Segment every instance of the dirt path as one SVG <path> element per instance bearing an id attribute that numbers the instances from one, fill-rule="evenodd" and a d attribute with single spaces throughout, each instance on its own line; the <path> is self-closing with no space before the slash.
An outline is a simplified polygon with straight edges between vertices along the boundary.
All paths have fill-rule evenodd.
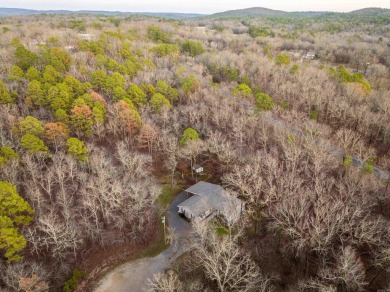
<path id="1" fill-rule="evenodd" d="M 162 272 L 169 267 L 176 258 L 185 252 L 188 248 L 187 240 L 191 227 L 189 223 L 177 215 L 177 205 L 187 198 L 184 192 L 182 192 L 174 199 L 169 208 L 167 216 L 168 223 L 170 227 L 174 228 L 174 242 L 169 248 L 159 255 L 152 258 L 143 258 L 130 262 L 124 264 L 116 268 L 102 278 L 99 282 L 96 289 L 93 290 L 96 292 L 139 292 L 146 291 L 148 284 L 148 279 L 153 279 L 153 275 L 158 272 Z"/>

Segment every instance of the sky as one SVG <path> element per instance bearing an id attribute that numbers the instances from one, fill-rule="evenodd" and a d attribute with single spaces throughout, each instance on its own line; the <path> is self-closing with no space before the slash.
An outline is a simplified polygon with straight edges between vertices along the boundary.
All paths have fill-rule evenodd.
<path id="1" fill-rule="evenodd" d="M 209 14 L 229 10 L 253 7 L 262 7 L 279 10 L 290 11 L 329 11 L 346 12 L 368 7 L 375 7 L 390 8 L 390 0 L 373 0 L 369 1 L 355 0 L 329 0 L 325 1 L 311 0 L 280 0 L 266 1 L 244 0 L 225 0 L 221 1 L 203 0 L 124 0 L 81 0 L 77 1 L 71 0 L 0 0 L 0 7 L 19 8 L 24 8 L 42 10 L 62 9 L 71 10 L 102 10 L 115 11 L 138 12 L 167 12 L 196 13 Z"/>

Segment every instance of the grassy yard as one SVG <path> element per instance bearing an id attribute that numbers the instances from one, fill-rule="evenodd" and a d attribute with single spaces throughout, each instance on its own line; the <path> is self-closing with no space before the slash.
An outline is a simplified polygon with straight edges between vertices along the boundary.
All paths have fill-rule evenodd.
<path id="1" fill-rule="evenodd" d="M 161 193 L 158 199 L 158 203 L 165 209 L 167 209 L 169 205 L 177 194 L 183 190 L 183 186 L 178 185 L 171 188 L 170 185 L 163 185 Z"/>

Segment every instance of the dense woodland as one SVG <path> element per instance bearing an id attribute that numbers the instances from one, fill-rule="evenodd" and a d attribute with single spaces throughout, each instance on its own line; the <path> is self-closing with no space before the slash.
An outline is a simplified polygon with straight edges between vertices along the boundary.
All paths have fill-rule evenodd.
<path id="1" fill-rule="evenodd" d="M 84 272 L 84 260 L 94 256 L 94 251 L 149 243 L 158 231 L 160 209 L 157 203 L 161 190 L 161 179 L 194 181 L 190 168 L 195 162 L 204 166 L 208 181 L 220 184 L 246 202 L 245 216 L 224 235 L 217 234 L 211 227 L 194 225 L 194 248 L 182 257 L 170 271 L 158 277 L 151 291 L 373 291 L 390 288 L 390 183 L 374 175 L 373 166 L 390 172 L 390 19 L 360 15 L 345 17 L 281 17 L 220 19 L 206 18 L 182 21 L 136 16 L 129 17 L 39 15 L 33 16 L 0 18 L 0 291 L 71 291 L 74 287 L 67 281 Z M 343 159 L 327 152 L 318 139 L 345 152 Z M 288 128 L 272 123 L 270 116 L 306 134 L 297 135 Z M 363 168 L 353 166 L 352 156 L 365 161 Z M 242 107 L 244 101 L 252 107 Z"/>

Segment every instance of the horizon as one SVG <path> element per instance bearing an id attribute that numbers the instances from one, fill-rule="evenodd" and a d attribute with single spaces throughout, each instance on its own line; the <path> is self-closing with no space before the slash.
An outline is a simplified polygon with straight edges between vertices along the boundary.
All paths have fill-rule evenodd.
<path id="1" fill-rule="evenodd" d="M 243 0 L 238 5 L 236 1 L 228 0 L 223 5 L 219 4 L 209 4 L 206 0 L 188 1 L 184 5 L 176 0 L 172 0 L 168 1 L 163 4 L 155 0 L 143 1 L 132 1 L 131 5 L 122 0 L 114 0 L 110 2 L 96 4 L 91 0 L 77 1 L 64 1 L 64 0 L 53 2 L 49 0 L 38 1 L 34 0 L 5 0 L 0 8 L 28 9 L 35 10 L 66 10 L 75 12 L 84 10 L 91 11 L 125 12 L 144 13 L 177 13 L 200 14 L 212 14 L 232 10 L 237 10 L 249 8 L 262 8 L 292 12 L 318 11 L 319 12 L 349 12 L 366 8 L 379 8 L 390 9 L 390 2 L 381 0 L 371 1 L 369 4 L 364 1 L 359 0 L 342 2 L 334 0 L 330 0 L 325 2 L 315 2 L 304 0 L 298 4 L 292 3 L 286 0 L 277 0 L 270 4 L 262 5 L 261 1 Z"/>

